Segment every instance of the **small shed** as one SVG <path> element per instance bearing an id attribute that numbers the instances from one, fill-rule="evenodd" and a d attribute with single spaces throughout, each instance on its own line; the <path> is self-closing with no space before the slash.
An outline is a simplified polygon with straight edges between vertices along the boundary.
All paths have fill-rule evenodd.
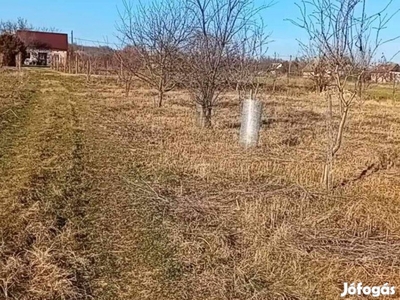
<path id="1" fill-rule="evenodd" d="M 384 64 L 380 64 L 373 68 L 370 73 L 371 75 L 371 81 L 377 83 L 389 83 L 395 81 L 399 81 L 400 79 L 400 65 L 396 63 L 386 63 Z"/>
<path id="2" fill-rule="evenodd" d="M 326 67 L 327 67 L 323 62 L 323 61 L 319 59 L 315 59 L 310 61 L 309 61 L 302 70 L 303 77 L 307 78 L 322 77 L 320 76 L 326 77 L 330 77 L 331 73 Z"/>
<path id="3" fill-rule="evenodd" d="M 52 61 L 56 61 L 60 63 L 65 63 L 67 58 L 68 44 L 68 35 L 63 33 L 46 32 L 34 31 L 23 30 L 19 30 L 15 33 L 19 39 L 24 42 L 24 43 L 27 48 L 27 59 L 26 61 L 30 64 L 47 65 L 51 65 Z"/>
<path id="4" fill-rule="evenodd" d="M 313 77 L 315 74 L 315 62 L 313 61 L 311 62 L 310 62 L 304 67 L 302 71 L 303 77 L 308 78 Z"/>
<path id="5" fill-rule="evenodd" d="M 325 61 L 321 59 L 316 58 L 308 62 L 302 70 L 302 74 L 303 78 L 312 79 L 313 82 L 314 80 L 314 88 L 315 86 L 317 92 L 321 92 L 325 90 L 329 84 L 333 77 L 332 76 L 332 72 L 328 69 L 329 65 L 325 63 Z"/>

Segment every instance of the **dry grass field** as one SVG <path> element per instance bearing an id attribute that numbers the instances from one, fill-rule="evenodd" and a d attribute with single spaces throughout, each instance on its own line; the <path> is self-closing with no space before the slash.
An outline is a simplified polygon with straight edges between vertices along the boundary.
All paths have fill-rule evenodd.
<path id="1" fill-rule="evenodd" d="M 373 87 L 366 101 L 356 104 L 351 113 L 342 148 L 335 163 L 334 190 L 328 194 L 320 186 L 326 146 L 325 121 L 326 104 L 321 96 L 311 92 L 307 85 L 280 83 L 275 95 L 265 90 L 259 97 L 264 103 L 264 115 L 259 148 L 245 151 L 238 144 L 240 108 L 234 92 L 225 94 L 215 111 L 212 129 L 202 130 L 195 126 L 194 108 L 183 91 L 170 92 L 162 109 L 153 106 L 154 93 L 137 85 L 128 99 L 114 82 L 96 76 L 88 84 L 84 77 L 63 75 L 49 70 L 25 70 L 22 76 L 10 71 L 0 76 L 0 299 L 238 299 L 339 299 L 345 282 L 360 282 L 372 286 L 387 283 L 400 288 L 400 103 L 391 93 L 391 87 Z"/>

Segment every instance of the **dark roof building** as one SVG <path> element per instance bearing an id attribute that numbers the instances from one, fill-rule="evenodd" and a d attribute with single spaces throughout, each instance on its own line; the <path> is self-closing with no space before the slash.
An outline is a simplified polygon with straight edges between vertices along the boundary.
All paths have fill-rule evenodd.
<path id="1" fill-rule="evenodd" d="M 68 51 L 68 34 L 48 32 L 31 31 L 19 30 L 16 33 L 17 37 L 24 42 L 25 45 L 29 48 L 44 49 L 56 51 Z"/>
<path id="2" fill-rule="evenodd" d="M 396 63 L 388 62 L 390 63 L 386 63 L 380 64 L 376 66 L 372 69 L 371 73 L 385 73 L 396 72 L 400 72 L 400 65 Z"/>
<path id="3" fill-rule="evenodd" d="M 395 81 L 398 82 L 400 81 L 400 65 L 396 63 L 384 63 L 376 66 L 370 71 L 371 80 L 374 82 L 379 83 L 387 83 Z"/>

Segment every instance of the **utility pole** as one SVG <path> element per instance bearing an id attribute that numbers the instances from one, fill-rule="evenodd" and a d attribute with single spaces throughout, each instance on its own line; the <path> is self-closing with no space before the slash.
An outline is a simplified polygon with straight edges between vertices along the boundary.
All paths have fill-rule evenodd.
<path id="1" fill-rule="evenodd" d="M 72 34 L 74 34 L 72 29 L 71 32 L 71 43 L 73 46 L 74 42 L 74 35 Z"/>

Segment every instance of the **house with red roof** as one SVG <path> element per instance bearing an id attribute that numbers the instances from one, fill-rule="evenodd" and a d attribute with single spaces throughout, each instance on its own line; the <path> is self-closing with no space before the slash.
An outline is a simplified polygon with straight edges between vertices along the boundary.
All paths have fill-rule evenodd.
<path id="1" fill-rule="evenodd" d="M 67 61 L 68 45 L 68 35 L 63 33 L 46 32 L 23 30 L 18 30 L 15 35 L 24 43 L 27 48 L 27 55 L 25 63 L 31 65 L 40 65 L 49 66 L 53 63 L 59 63 L 63 64 Z"/>

